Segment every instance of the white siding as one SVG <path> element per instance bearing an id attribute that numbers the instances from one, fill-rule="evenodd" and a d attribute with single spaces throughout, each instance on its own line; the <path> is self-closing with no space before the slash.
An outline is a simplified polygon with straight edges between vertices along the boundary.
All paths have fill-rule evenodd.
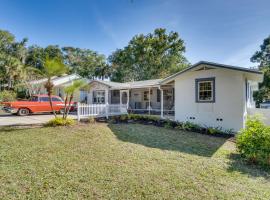
<path id="1" fill-rule="evenodd" d="M 233 129 L 237 131 L 243 127 L 244 121 L 245 95 L 245 84 L 243 73 L 228 70 L 220 69 L 211 69 L 211 70 L 188 72 L 182 75 L 178 76 L 175 80 L 175 119 L 179 121 L 190 121 L 199 124 L 203 126 L 210 126 L 215 127 L 219 126 L 225 129 Z M 215 77 L 215 103 L 196 103 L 195 94 L 195 79 L 200 78 L 208 78 L 210 77 Z M 217 121 L 217 118 L 221 118 L 223 121 Z M 195 119 L 190 119 L 190 117 L 195 117 Z"/>

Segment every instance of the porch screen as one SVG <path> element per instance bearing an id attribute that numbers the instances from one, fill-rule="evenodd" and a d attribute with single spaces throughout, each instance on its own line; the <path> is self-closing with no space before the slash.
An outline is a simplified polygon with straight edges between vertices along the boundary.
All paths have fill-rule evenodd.
<path id="1" fill-rule="evenodd" d="M 104 104 L 105 102 L 105 91 L 103 90 L 95 90 L 97 91 L 93 91 L 93 103 L 96 104 Z"/>

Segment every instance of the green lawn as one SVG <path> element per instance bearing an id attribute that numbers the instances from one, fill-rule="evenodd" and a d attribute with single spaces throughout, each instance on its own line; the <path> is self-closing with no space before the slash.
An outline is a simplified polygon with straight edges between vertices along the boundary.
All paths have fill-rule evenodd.
<path id="1" fill-rule="evenodd" d="M 233 143 L 224 139 L 207 136 L 189 132 L 184 132 L 151 126 L 141 125 L 117 125 L 96 124 L 92 125 L 82 125 L 73 127 L 41 128 L 23 129 L 19 130 L 11 129 L 0 129 L 0 199 L 7 199 L 109 199 L 222 199 L 270 199 L 270 173 L 253 166 L 249 166 L 240 160 Z"/>

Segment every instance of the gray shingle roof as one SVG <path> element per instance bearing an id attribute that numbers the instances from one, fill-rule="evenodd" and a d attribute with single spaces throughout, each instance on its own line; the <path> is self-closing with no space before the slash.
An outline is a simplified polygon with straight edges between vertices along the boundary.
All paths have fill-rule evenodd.
<path id="1" fill-rule="evenodd" d="M 113 89 L 124 89 L 135 88 L 150 87 L 159 86 L 159 84 L 162 79 L 151 79 L 153 80 L 138 81 L 122 83 L 109 81 L 95 80 L 91 81 L 94 82 L 98 82 L 106 85 L 112 88 Z"/>

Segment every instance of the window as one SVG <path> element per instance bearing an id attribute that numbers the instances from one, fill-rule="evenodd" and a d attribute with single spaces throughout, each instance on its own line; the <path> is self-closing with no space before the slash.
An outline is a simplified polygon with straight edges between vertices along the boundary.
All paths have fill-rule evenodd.
<path id="1" fill-rule="evenodd" d="M 30 101 L 34 102 L 38 102 L 38 97 L 36 96 L 32 96 L 34 97 L 31 97 Z"/>
<path id="2" fill-rule="evenodd" d="M 148 91 L 144 91 L 144 101 L 149 101 L 149 92 Z"/>
<path id="3" fill-rule="evenodd" d="M 40 97 L 40 101 L 43 102 L 49 102 L 49 97 Z"/>
<path id="4" fill-rule="evenodd" d="M 157 102 L 160 102 L 161 98 L 161 92 L 158 88 L 157 90 Z"/>
<path id="5" fill-rule="evenodd" d="M 52 101 L 57 102 L 62 102 L 62 99 L 56 97 L 52 97 Z"/>
<path id="6" fill-rule="evenodd" d="M 104 104 L 105 102 L 105 91 L 103 90 L 95 90 L 97 91 L 93 91 L 93 103 L 96 104 Z"/>
<path id="7" fill-rule="evenodd" d="M 112 96 L 115 97 L 119 97 L 120 95 L 120 91 L 118 90 L 112 90 Z"/>
<path id="8" fill-rule="evenodd" d="M 215 101 L 215 78 L 204 78 L 202 79 L 197 79 L 195 80 L 196 88 L 196 102 L 201 103 L 214 103 Z"/>
<path id="9" fill-rule="evenodd" d="M 144 101 L 149 101 L 149 91 L 144 91 Z M 153 92 L 151 91 L 153 90 L 150 90 L 150 94 L 151 96 Z"/>

